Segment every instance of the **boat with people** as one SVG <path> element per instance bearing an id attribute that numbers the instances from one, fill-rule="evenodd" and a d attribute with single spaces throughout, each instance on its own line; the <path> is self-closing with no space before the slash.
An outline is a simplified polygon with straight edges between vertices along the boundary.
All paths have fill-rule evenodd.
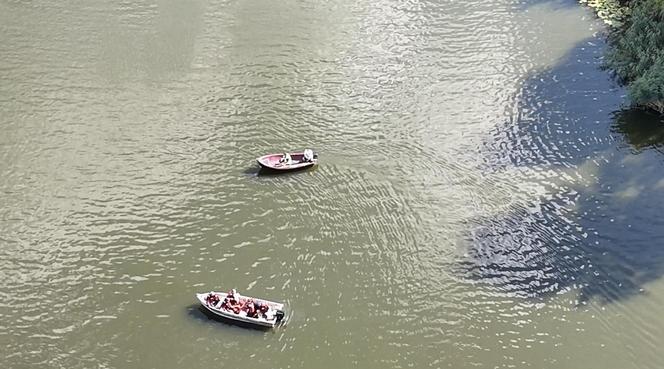
<path id="1" fill-rule="evenodd" d="M 285 318 L 284 305 L 285 304 L 247 296 L 242 296 L 233 288 L 229 293 L 212 291 L 207 293 L 197 293 L 196 297 L 203 306 L 210 312 L 215 315 L 232 320 L 260 326 L 273 328 Z"/>
<path id="2" fill-rule="evenodd" d="M 318 156 L 312 149 L 306 149 L 302 152 L 274 154 L 270 154 L 262 156 L 256 159 L 259 164 L 262 168 L 277 171 L 292 171 L 312 167 L 318 164 Z"/>

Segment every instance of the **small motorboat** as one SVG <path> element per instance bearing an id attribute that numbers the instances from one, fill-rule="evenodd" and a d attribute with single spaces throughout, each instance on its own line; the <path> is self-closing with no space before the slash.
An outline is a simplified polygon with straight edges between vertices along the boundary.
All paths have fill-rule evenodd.
<path id="1" fill-rule="evenodd" d="M 277 171 L 292 171 L 312 167 L 318 164 L 318 156 L 311 149 L 307 149 L 302 152 L 295 153 L 275 154 L 270 154 L 262 156 L 256 159 L 259 164 L 262 168 Z"/>
<path id="2" fill-rule="evenodd" d="M 210 312 L 215 315 L 232 320 L 264 327 L 268 327 L 273 328 L 282 321 L 285 316 L 284 310 L 284 304 L 266 300 L 245 296 L 241 296 L 234 289 L 231 293 L 221 292 L 196 293 L 196 297 L 203 306 Z"/>

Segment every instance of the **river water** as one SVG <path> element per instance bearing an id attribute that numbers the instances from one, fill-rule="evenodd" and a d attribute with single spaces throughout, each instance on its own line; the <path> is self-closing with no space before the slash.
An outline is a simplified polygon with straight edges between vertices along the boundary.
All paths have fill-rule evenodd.
<path id="1" fill-rule="evenodd" d="M 0 368 L 14 368 L 352 368 L 663 368 L 664 322 L 660 315 L 664 297 L 664 132 L 659 118 L 623 109 L 624 92 L 600 69 L 604 26 L 575 1 L 429 1 L 263 0 L 0 1 L 0 344 Z M 290 309 L 287 324 L 272 331 L 258 331 L 208 319 L 194 299 L 195 292 L 233 288 L 247 294 L 285 301 Z M 319 168 L 282 177 L 261 175 L 253 160 L 261 153 L 313 147 L 321 155 Z"/>

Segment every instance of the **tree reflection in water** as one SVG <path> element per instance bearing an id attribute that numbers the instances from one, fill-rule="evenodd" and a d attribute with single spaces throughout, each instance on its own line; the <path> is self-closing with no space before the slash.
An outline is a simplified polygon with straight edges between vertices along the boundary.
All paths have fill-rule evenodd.
<path id="1" fill-rule="evenodd" d="M 660 115 L 656 113 L 640 109 L 620 110 L 614 114 L 614 123 L 612 128 L 613 132 L 621 134 L 624 138 L 627 144 L 633 148 L 637 153 L 652 148 L 664 154 L 664 116 Z"/>
<path id="2" fill-rule="evenodd" d="M 664 125 L 660 118 L 647 112 L 632 110 L 612 112 L 623 101 L 623 93 L 599 67 L 603 46 L 599 36 L 579 44 L 557 66 L 527 78 L 515 99 L 515 113 L 512 118 L 495 129 L 485 143 L 485 169 L 487 178 L 503 172 L 524 174 L 525 178 L 538 183 L 543 192 L 527 202 L 513 202 L 499 215 L 475 220 L 470 235 L 470 247 L 463 265 L 471 280 L 507 294 L 537 299 L 567 291 L 577 291 L 579 303 L 591 299 L 609 303 L 647 291 L 646 284 L 664 276 L 664 218 L 660 215 L 664 204 Z"/>

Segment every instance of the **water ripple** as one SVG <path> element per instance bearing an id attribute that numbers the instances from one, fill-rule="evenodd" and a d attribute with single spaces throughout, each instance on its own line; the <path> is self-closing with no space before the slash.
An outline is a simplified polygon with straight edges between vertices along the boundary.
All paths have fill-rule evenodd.
<path id="1" fill-rule="evenodd" d="M 599 367 L 657 366 L 657 318 L 661 252 L 647 246 L 648 264 L 635 257 L 646 238 L 659 239 L 656 210 L 642 211 L 663 187 L 654 179 L 636 174 L 661 172 L 661 160 L 649 155 L 620 157 L 624 146 L 605 120 L 621 96 L 595 64 L 603 46 L 592 34 L 597 27 L 578 7 L 542 3 L 405 1 L 354 2 L 193 0 L 188 2 L 53 3 L 8 1 L 0 5 L 2 63 L 0 67 L 0 194 L 0 332 L 2 367 L 181 367 L 186 363 L 241 365 L 249 360 L 256 367 L 315 367 L 332 359 L 341 367 L 577 366 L 590 352 Z M 193 299 L 194 290 L 231 288 L 287 302 L 291 313 L 286 326 L 274 331 L 254 331 L 208 320 Z M 262 175 L 255 167 L 258 154 L 310 147 L 320 152 L 320 168 L 290 175 Z M 635 304 L 595 305 L 593 296 L 622 296 L 651 282 L 653 294 L 635 294 Z M 624 347 L 615 331 L 623 332 L 639 346 Z M 623 184 L 624 167 L 636 168 Z"/>

